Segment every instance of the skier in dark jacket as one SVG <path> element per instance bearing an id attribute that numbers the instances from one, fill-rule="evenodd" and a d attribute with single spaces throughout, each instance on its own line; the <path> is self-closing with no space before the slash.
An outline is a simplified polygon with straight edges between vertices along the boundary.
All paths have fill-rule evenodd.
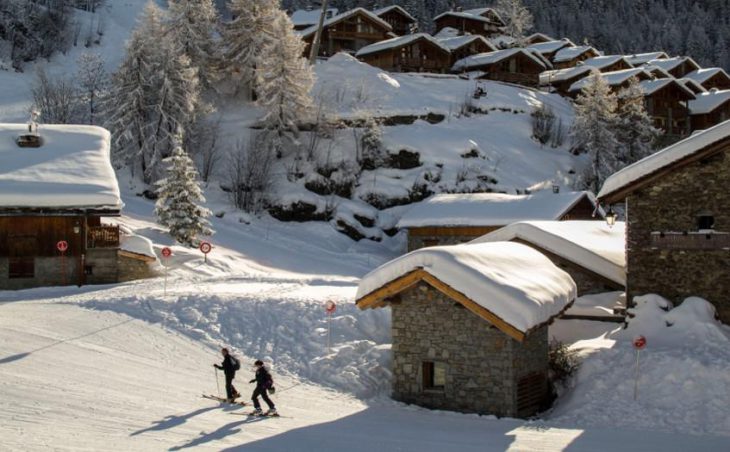
<path id="1" fill-rule="evenodd" d="M 230 354 L 227 348 L 222 348 L 221 352 L 223 356 L 223 361 L 221 365 L 213 364 L 218 369 L 223 370 L 226 380 L 226 385 L 227 399 L 229 402 L 233 402 L 235 398 L 240 397 L 240 393 L 235 388 L 232 383 L 232 382 L 235 377 L 236 370 L 241 367 L 237 359 Z"/>
<path id="2" fill-rule="evenodd" d="M 256 387 L 253 392 L 252 399 L 255 409 L 254 414 L 262 414 L 262 410 L 258 398 L 259 394 L 270 409 L 265 413 L 268 415 L 276 415 L 277 413 L 274 403 L 269 398 L 267 394 L 268 390 L 272 389 L 273 384 L 273 380 L 268 370 L 264 367 L 264 363 L 260 360 L 256 360 L 254 364 L 256 368 L 255 378 L 250 381 L 250 383 L 256 383 Z"/>

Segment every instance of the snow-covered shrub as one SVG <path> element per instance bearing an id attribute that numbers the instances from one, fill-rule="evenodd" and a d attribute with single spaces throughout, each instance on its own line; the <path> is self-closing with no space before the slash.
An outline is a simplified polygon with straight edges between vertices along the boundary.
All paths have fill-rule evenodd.
<path id="1" fill-rule="evenodd" d="M 549 380 L 553 388 L 564 387 L 580 366 L 580 362 L 578 356 L 577 351 L 570 349 L 568 345 L 556 340 L 552 340 L 549 345 L 548 366 Z"/>
<path id="2" fill-rule="evenodd" d="M 533 137 L 542 144 L 548 143 L 551 139 L 555 126 L 556 116 L 550 107 L 543 103 L 534 110 L 531 115 L 532 119 L 532 131 Z"/>
<path id="3" fill-rule="evenodd" d="M 383 132 L 380 122 L 371 115 L 364 122 L 361 138 L 362 157 L 361 161 L 363 169 L 372 170 L 383 166 L 387 161 L 388 157 L 382 141 L 383 137 Z"/>

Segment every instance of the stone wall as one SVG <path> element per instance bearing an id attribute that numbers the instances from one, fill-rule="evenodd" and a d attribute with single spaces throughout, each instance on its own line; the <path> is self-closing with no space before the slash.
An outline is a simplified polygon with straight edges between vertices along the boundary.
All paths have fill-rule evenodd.
<path id="1" fill-rule="evenodd" d="M 120 254 L 118 262 L 119 268 L 118 278 L 119 282 L 123 282 L 135 280 L 151 278 L 159 275 L 159 273 L 153 265 L 153 263 L 149 263 L 144 260 L 127 256 Z"/>
<path id="2" fill-rule="evenodd" d="M 407 252 L 431 246 L 455 245 L 465 243 L 473 240 L 495 230 L 499 229 L 499 227 L 448 227 L 442 228 L 438 227 L 416 228 L 408 230 L 408 237 Z"/>
<path id="3" fill-rule="evenodd" d="M 665 177 L 631 194 L 627 200 L 627 280 L 628 300 L 639 294 L 657 293 L 677 303 L 691 295 L 703 297 L 714 304 L 723 323 L 730 323 L 730 250 L 719 246 L 715 249 L 665 249 L 652 243 L 651 232 L 672 232 L 697 231 L 697 215 L 701 212 L 710 212 L 715 218 L 714 230 L 718 232 L 730 232 L 730 160 L 729 147 L 725 151 L 706 160 L 695 163 L 673 172 L 670 177 Z"/>
<path id="4" fill-rule="evenodd" d="M 88 249 L 85 259 L 85 266 L 91 273 L 86 275 L 86 284 L 106 284 L 118 282 L 118 249 L 114 248 L 107 249 L 101 248 L 97 249 Z"/>
<path id="5" fill-rule="evenodd" d="M 17 290 L 47 286 L 74 285 L 79 284 L 78 270 L 77 272 L 78 260 L 75 258 L 65 258 L 64 263 L 60 257 L 35 257 L 34 278 L 8 278 L 9 268 L 9 259 L 3 256 L 0 260 L 0 290 Z"/>
<path id="6" fill-rule="evenodd" d="M 505 416 L 525 416 L 533 413 L 518 412 L 516 388 L 518 380 L 526 374 L 537 371 L 547 372 L 547 328 L 542 328 L 521 344 L 451 299 L 424 283 L 400 293 L 400 300 L 392 303 L 393 367 L 393 399 L 430 408 Z M 423 388 L 423 361 L 443 362 L 446 366 L 446 384 L 443 391 Z"/>

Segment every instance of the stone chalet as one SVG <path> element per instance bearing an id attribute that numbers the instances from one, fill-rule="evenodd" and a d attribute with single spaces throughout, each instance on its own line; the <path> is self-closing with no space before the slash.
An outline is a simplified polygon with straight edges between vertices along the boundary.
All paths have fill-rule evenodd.
<path id="1" fill-rule="evenodd" d="M 354 54 L 364 47 L 393 37 L 392 26 L 371 12 L 363 8 L 356 8 L 346 12 L 336 15 L 324 21 L 318 56 L 323 57 L 328 57 L 340 52 Z M 313 25 L 307 28 L 297 32 L 305 43 L 304 55 L 308 56 L 317 31 L 318 25 Z"/>
<path id="2" fill-rule="evenodd" d="M 657 293 L 677 303 L 690 296 L 699 296 L 713 303 L 722 321 L 730 324 L 730 195 L 730 121 L 726 121 L 666 148 L 616 173 L 607 179 L 598 196 L 604 205 L 623 203 L 626 209 L 627 297 L 628 302 L 638 295 Z"/>
<path id="3" fill-rule="evenodd" d="M 398 223 L 397 227 L 408 231 L 408 251 L 430 246 L 465 243 L 515 222 L 545 220 L 589 220 L 602 219 L 592 192 L 565 192 L 555 193 L 544 191 L 528 195 L 514 195 L 495 193 L 461 194 L 442 194 L 433 196 L 406 211 Z"/>
<path id="4" fill-rule="evenodd" d="M 419 250 L 385 264 L 364 277 L 359 284 L 356 304 L 361 309 L 391 306 L 392 322 L 392 396 L 395 400 L 434 409 L 527 418 L 544 408 L 548 392 L 548 324 L 568 308 L 576 297 L 576 287 L 569 275 L 558 268 L 539 252 L 519 243 L 499 242 L 438 247 Z"/>
<path id="5" fill-rule="evenodd" d="M 150 263 L 157 261 L 149 245 L 150 252 L 128 251 L 121 245 L 119 226 L 103 223 L 103 218 L 121 216 L 122 205 L 117 180 L 110 162 L 110 133 L 102 128 L 90 126 L 44 125 L 39 131 L 36 125 L 0 124 L 0 289 L 21 289 L 44 286 L 112 283 L 151 275 Z M 66 244 L 63 253 L 59 245 L 62 241 Z"/>
<path id="6" fill-rule="evenodd" d="M 355 56 L 362 61 L 372 66 L 391 72 L 420 72 L 445 73 L 450 69 L 451 61 L 451 53 L 449 49 L 432 36 L 425 33 L 417 33 L 393 38 L 367 46 L 359 50 Z"/>

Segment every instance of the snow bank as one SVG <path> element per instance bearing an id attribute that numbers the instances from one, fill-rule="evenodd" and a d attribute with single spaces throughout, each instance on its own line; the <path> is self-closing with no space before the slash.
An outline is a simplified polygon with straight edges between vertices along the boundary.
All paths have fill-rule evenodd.
<path id="1" fill-rule="evenodd" d="M 576 299 L 572 306 L 566 311 L 566 315 L 601 317 L 614 317 L 614 308 L 621 308 L 625 307 L 625 293 L 621 291 L 614 291 L 604 293 L 584 295 Z"/>
<path id="2" fill-rule="evenodd" d="M 364 276 L 360 282 L 356 296 L 358 300 L 409 273 L 418 269 L 422 269 L 472 300 L 520 331 L 526 332 L 531 328 L 547 321 L 561 312 L 576 298 L 576 286 L 570 276 L 555 266 L 542 254 L 524 245 L 508 242 L 431 247 L 418 250 L 389 262 Z"/>
<path id="3" fill-rule="evenodd" d="M 157 256 L 154 250 L 152 241 L 145 237 L 138 235 L 122 235 L 121 238 L 120 249 L 132 253 L 150 257 L 157 259 Z"/>
<path id="4" fill-rule="evenodd" d="M 40 207 L 118 209 L 123 206 L 115 173 L 110 162 L 110 133 L 104 129 L 92 126 L 52 125 L 41 125 L 39 132 L 44 143 L 38 148 L 20 148 L 15 141 L 18 136 L 27 132 L 27 124 L 0 124 L 0 207 Z"/>
<path id="5" fill-rule="evenodd" d="M 477 243 L 507 241 L 518 239 L 528 242 L 548 251 L 619 284 L 626 285 L 625 222 L 617 222 L 613 227 L 609 227 L 604 221 L 531 221 L 511 224 L 477 239 L 471 243 Z"/>

